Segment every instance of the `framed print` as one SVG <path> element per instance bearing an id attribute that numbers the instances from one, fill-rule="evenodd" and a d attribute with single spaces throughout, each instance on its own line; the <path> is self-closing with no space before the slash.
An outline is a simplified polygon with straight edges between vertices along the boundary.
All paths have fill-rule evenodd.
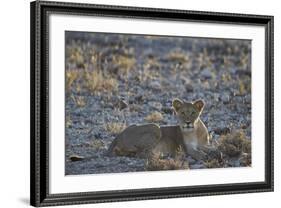
<path id="1" fill-rule="evenodd" d="M 273 16 L 222 13 L 86 4 L 36 1 L 31 4 L 31 205 L 38 206 L 64 205 L 135 200 L 273 191 Z"/>

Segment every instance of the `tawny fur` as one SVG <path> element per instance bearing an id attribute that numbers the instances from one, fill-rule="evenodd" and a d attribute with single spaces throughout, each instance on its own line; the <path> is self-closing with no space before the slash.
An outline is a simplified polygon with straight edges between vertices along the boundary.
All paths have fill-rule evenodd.
<path id="1" fill-rule="evenodd" d="M 172 126 L 158 126 L 157 124 L 133 125 L 127 128 L 117 136 L 110 146 L 109 150 L 109 154 L 123 156 L 133 156 L 145 158 L 151 155 L 163 155 L 176 156 L 180 150 L 198 160 L 205 158 L 204 157 L 204 153 L 200 150 L 209 144 L 209 136 L 207 128 L 201 120 L 199 115 L 203 112 L 204 103 L 201 99 L 192 103 L 182 101 L 176 98 L 173 102 L 173 107 L 176 113 L 180 125 Z"/>

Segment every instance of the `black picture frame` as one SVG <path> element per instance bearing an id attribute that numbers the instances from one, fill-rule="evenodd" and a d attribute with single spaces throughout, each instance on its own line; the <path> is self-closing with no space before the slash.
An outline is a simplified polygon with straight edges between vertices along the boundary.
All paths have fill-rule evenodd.
<path id="1" fill-rule="evenodd" d="M 31 65 L 31 80 L 30 84 L 31 88 L 31 141 L 30 145 L 31 149 L 30 200 L 31 205 L 36 206 L 67 205 L 89 203 L 93 203 L 123 201 L 166 198 L 199 196 L 210 195 L 274 191 L 273 175 L 273 102 L 273 20 L 273 16 L 267 16 L 243 14 L 219 13 L 211 12 L 145 8 L 117 6 L 54 2 L 36 1 L 31 3 L 30 7 L 31 15 L 30 21 L 31 49 L 30 59 Z M 265 118 L 265 182 L 256 182 L 216 185 L 206 185 L 182 187 L 140 189 L 113 191 L 91 192 L 56 194 L 49 194 L 49 93 L 48 42 L 48 15 L 52 13 L 59 13 L 63 14 L 111 16 L 111 17 L 134 18 L 156 19 L 178 21 L 187 21 L 247 25 L 255 25 L 264 26 L 266 31 L 265 38 Z"/>

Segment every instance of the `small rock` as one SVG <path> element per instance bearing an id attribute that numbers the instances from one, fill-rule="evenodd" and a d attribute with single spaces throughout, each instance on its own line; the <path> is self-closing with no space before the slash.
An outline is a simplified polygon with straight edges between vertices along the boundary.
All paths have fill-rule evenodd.
<path id="1" fill-rule="evenodd" d="M 221 97 L 220 96 L 221 101 L 225 104 L 229 103 L 230 99 L 230 97 L 227 93 L 223 93 Z"/>
<path id="2" fill-rule="evenodd" d="M 217 128 L 213 130 L 215 134 L 221 135 L 225 135 L 229 133 L 230 133 L 230 128 L 226 127 L 221 127 L 223 128 Z"/>
<path id="3" fill-rule="evenodd" d="M 74 162 L 75 161 L 80 161 L 86 159 L 82 156 L 76 155 L 71 155 L 69 158 L 70 160 Z"/>
<path id="4" fill-rule="evenodd" d="M 161 109 L 164 113 L 169 114 L 173 114 L 174 112 L 173 108 L 169 107 L 162 107 L 162 109 Z"/>
<path id="5" fill-rule="evenodd" d="M 233 92 L 234 97 L 233 95 L 232 99 L 233 103 L 243 103 L 243 98 L 240 96 L 235 96 L 237 92 Z"/>
<path id="6" fill-rule="evenodd" d="M 245 103 L 251 103 L 251 95 L 246 95 L 245 99 Z"/>
<path id="7" fill-rule="evenodd" d="M 193 92 L 194 90 L 193 86 L 190 84 L 185 84 L 186 93 L 187 92 Z"/>
<path id="8" fill-rule="evenodd" d="M 212 74 L 210 70 L 207 68 L 206 68 L 199 74 L 205 79 L 211 79 L 212 78 Z"/>
<path id="9" fill-rule="evenodd" d="M 119 100 L 118 105 L 119 110 L 122 110 L 128 107 L 128 104 L 123 100 Z"/>
<path id="10" fill-rule="evenodd" d="M 214 93 L 213 96 L 214 101 L 218 102 L 219 100 L 219 94 L 218 93 Z"/>
<path id="11" fill-rule="evenodd" d="M 162 87 L 160 83 L 158 82 L 160 81 L 155 81 L 157 80 L 153 81 L 149 84 L 151 88 L 158 90 L 161 90 Z"/>
<path id="12" fill-rule="evenodd" d="M 237 70 L 236 68 L 231 68 L 230 71 L 231 74 L 234 75 L 236 74 Z"/>
<path id="13" fill-rule="evenodd" d="M 162 108 L 162 104 L 158 102 L 151 101 L 147 103 L 149 104 L 148 105 L 154 109 L 159 110 L 163 109 Z"/>
<path id="14" fill-rule="evenodd" d="M 143 95 L 139 95 L 135 96 L 134 100 L 135 98 L 135 101 L 140 102 L 142 102 L 144 100 Z"/>
<path id="15" fill-rule="evenodd" d="M 190 156 L 187 157 L 187 158 L 189 165 L 194 165 L 196 162 L 196 160 L 195 160 Z"/>
<path id="16" fill-rule="evenodd" d="M 140 105 L 136 104 L 134 104 L 130 105 L 130 109 L 129 107 L 130 112 L 139 112 L 143 109 L 142 108 Z M 131 115 L 132 117 L 132 114 Z"/>
<path id="17" fill-rule="evenodd" d="M 240 167 L 240 163 L 239 159 L 235 160 L 231 160 L 228 162 L 231 167 Z"/>
<path id="18" fill-rule="evenodd" d="M 189 165 L 190 169 L 204 169 L 205 167 L 205 165 L 203 164 L 192 164 L 194 165 Z"/>
<path id="19" fill-rule="evenodd" d="M 236 69 L 236 74 L 239 76 L 247 76 L 251 77 L 251 71 L 249 70 L 238 69 L 237 71 Z"/>

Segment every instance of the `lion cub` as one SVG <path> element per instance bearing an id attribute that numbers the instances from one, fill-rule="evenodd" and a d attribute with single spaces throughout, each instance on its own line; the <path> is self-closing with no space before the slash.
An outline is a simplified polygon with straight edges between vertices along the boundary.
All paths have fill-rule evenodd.
<path id="1" fill-rule="evenodd" d="M 176 113 L 180 125 L 170 126 L 158 126 L 157 124 L 133 125 L 130 126 L 120 133 L 112 143 L 109 148 L 109 154 L 114 155 L 125 156 L 148 157 L 151 155 L 163 155 L 176 156 L 180 150 L 198 160 L 203 159 L 204 155 L 199 149 L 209 143 L 209 136 L 207 128 L 200 119 L 200 115 L 204 107 L 204 103 L 201 99 L 192 103 L 182 101 L 178 99 L 173 99 L 172 105 Z"/>

